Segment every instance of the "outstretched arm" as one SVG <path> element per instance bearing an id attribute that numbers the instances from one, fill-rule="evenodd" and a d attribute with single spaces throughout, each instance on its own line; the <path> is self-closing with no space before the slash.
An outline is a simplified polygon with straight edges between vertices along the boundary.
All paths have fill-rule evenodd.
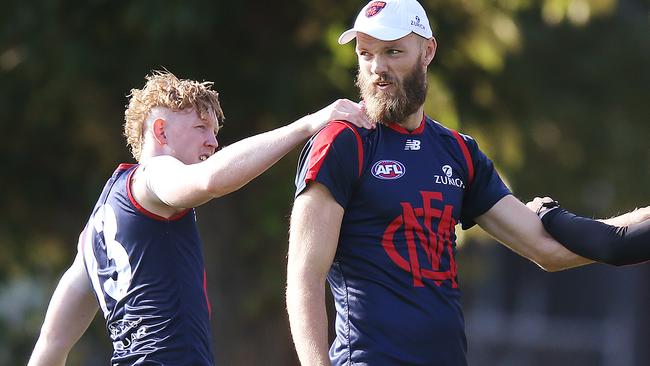
<path id="1" fill-rule="evenodd" d="M 548 197 L 542 198 L 537 197 L 526 205 L 532 210 L 541 214 L 544 226 L 551 235 L 570 250 L 582 256 L 601 262 L 614 265 L 623 265 L 634 264 L 650 260 L 650 207 L 645 207 L 603 222 L 575 215 L 560 207 L 545 209 L 542 204 L 555 201 Z"/>
<path id="2" fill-rule="evenodd" d="M 81 253 L 79 251 L 73 263 L 62 277 L 51 299 L 39 337 L 27 366 L 55 366 L 64 365 L 69 352 L 88 327 L 97 311 L 98 306 L 88 278 L 86 274 Z"/>
<path id="3" fill-rule="evenodd" d="M 360 127 L 370 128 L 374 126 L 369 122 L 361 105 L 349 100 L 341 99 L 313 114 L 308 115 L 286 126 L 264 133 L 247 138 L 222 149 L 203 162 L 196 164 L 186 165 L 171 156 L 154 157 L 144 164 L 141 174 L 146 182 L 146 190 L 136 197 L 137 201 L 152 199 L 171 207 L 184 208 L 196 207 L 212 199 L 232 192 L 240 188 L 269 168 L 298 144 L 317 132 L 331 120 L 346 120 Z"/>
<path id="4" fill-rule="evenodd" d="M 311 183 L 307 189 L 295 199 L 291 220 L 287 274 L 287 288 L 286 295 L 288 312 L 293 340 L 302 365 L 330 365 L 328 354 L 327 316 L 325 302 L 325 282 L 327 274 L 332 264 L 338 243 L 339 233 L 344 210 L 333 198 L 326 187 L 318 183 Z"/>
<path id="5" fill-rule="evenodd" d="M 650 206 L 639 208 L 624 214 L 612 218 L 597 220 L 613 226 L 627 226 L 631 225 L 638 224 L 645 221 L 650 220 Z"/>
<path id="6" fill-rule="evenodd" d="M 586 264 L 592 261 L 574 254 L 552 238 L 545 230 L 538 216 L 512 195 L 507 195 L 500 200 L 489 210 L 474 220 L 488 233 L 515 252 L 531 260 L 547 271 L 556 271 Z"/>

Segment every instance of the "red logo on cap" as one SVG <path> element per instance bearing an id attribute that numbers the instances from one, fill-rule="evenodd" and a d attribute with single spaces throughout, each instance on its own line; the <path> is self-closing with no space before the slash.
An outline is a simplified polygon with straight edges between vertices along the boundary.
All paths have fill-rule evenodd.
<path id="1" fill-rule="evenodd" d="M 370 4 L 367 8 L 365 14 L 368 18 L 373 16 L 377 14 L 386 6 L 386 2 L 380 1 L 375 1 Z"/>

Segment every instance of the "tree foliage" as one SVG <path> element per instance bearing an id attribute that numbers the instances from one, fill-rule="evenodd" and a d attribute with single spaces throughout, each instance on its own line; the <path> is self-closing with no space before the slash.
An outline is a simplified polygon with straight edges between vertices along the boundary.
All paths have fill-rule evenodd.
<path id="1" fill-rule="evenodd" d="M 356 70 L 353 46 L 335 44 L 339 33 L 351 25 L 363 1 L 162 1 L 7 1 L 0 16 L 0 108 L 5 139 L 0 149 L 4 167 L 0 181 L 3 215 L 0 231 L 0 364 L 24 363 L 37 336 L 49 297 L 59 277 L 74 257 L 77 236 L 106 178 L 119 162 L 132 160 L 121 135 L 124 108 L 130 88 L 141 87 L 148 72 L 165 67 L 180 77 L 215 81 L 227 119 L 219 138 L 222 145 L 291 121 L 340 97 L 359 98 L 353 82 Z M 646 0 L 424 0 L 438 43 L 437 55 L 429 71 L 428 114 L 448 126 L 473 135 L 522 199 L 550 194 L 581 214 L 605 216 L 650 203 L 646 184 L 650 181 L 649 121 L 650 49 Z M 199 210 L 215 314 L 214 324 L 217 359 L 226 364 L 262 364 L 270 358 L 284 365 L 295 361 L 288 333 L 283 297 L 287 223 L 297 151 L 246 188 Z M 90 364 L 100 356 L 105 364 L 110 346 L 98 320 L 71 357 L 71 364 Z M 97 357 L 97 346 L 105 352 Z"/>

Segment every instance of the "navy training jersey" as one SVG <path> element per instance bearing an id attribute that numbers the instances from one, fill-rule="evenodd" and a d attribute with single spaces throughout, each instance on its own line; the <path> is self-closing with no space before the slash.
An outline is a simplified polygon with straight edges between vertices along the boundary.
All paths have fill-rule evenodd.
<path id="1" fill-rule="evenodd" d="M 80 237 L 79 249 L 83 255 L 86 269 L 106 321 L 107 330 L 113 345 L 112 365 L 214 365 L 211 348 L 210 317 L 210 306 L 207 297 L 203 254 L 193 208 L 168 219 L 156 215 L 145 210 L 132 197 L 130 187 L 131 176 L 139 165 L 121 164 L 107 182 L 87 224 Z"/>
<path id="2" fill-rule="evenodd" d="M 389 126 L 380 125 L 374 130 L 366 130 L 341 122 L 332 122 L 308 141 L 301 155 L 296 183 L 298 196 L 313 180 L 325 185 L 345 211 L 342 222 L 337 250 L 328 277 L 336 308 L 336 336 L 329 352 L 333 365 L 420 365 L 453 366 L 466 365 L 467 348 L 455 258 L 456 248 L 455 224 L 462 222 L 463 229 L 474 226 L 473 219 L 484 213 L 510 192 L 499 177 L 490 160 L 481 152 L 473 139 L 450 130 L 430 119 L 424 117 L 419 129 L 409 132 L 395 123 Z"/>

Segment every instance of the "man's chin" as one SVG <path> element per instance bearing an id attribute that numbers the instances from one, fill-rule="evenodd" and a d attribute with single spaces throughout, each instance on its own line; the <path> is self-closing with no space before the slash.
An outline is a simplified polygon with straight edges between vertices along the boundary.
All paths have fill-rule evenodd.
<path id="1" fill-rule="evenodd" d="M 374 99 L 384 102 L 385 101 L 390 100 L 396 97 L 394 92 L 391 87 L 391 89 L 379 89 L 375 90 L 375 92 L 373 96 Z"/>

